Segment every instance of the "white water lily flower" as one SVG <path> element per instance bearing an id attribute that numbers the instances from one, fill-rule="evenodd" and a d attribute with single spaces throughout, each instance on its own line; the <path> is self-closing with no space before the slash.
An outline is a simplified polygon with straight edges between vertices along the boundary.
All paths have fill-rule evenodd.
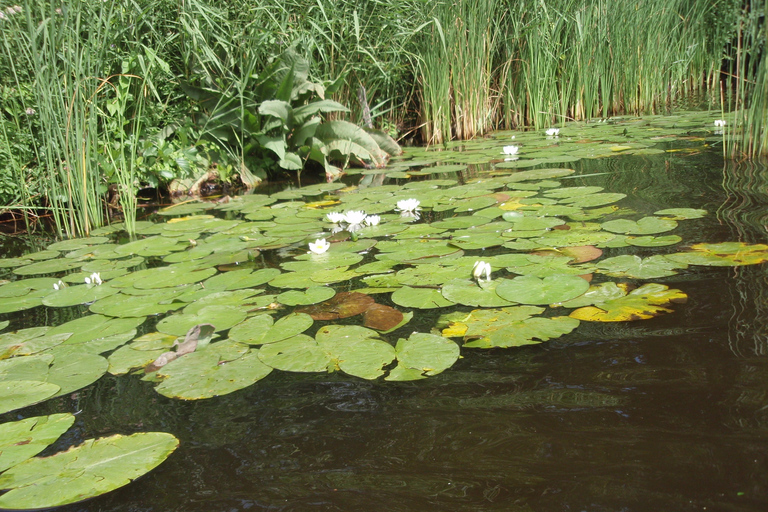
<path id="1" fill-rule="evenodd" d="M 93 272 L 90 277 L 85 277 L 85 284 L 101 285 L 102 281 L 99 273 Z"/>
<path id="2" fill-rule="evenodd" d="M 375 226 L 379 224 L 381 219 L 379 215 L 370 215 L 366 217 L 364 221 L 366 225 L 371 226 Z"/>
<path id="3" fill-rule="evenodd" d="M 717 127 L 725 127 L 727 123 L 726 122 L 725 120 L 720 119 L 714 121 L 714 126 Z"/>
<path id="4" fill-rule="evenodd" d="M 361 210 L 356 211 L 348 211 L 344 213 L 345 220 L 348 224 L 353 225 L 360 224 L 364 222 L 366 218 L 366 213 Z"/>
<path id="5" fill-rule="evenodd" d="M 420 206 L 420 200 L 413 198 L 408 199 L 397 201 L 397 210 L 403 212 L 414 213 L 420 209 L 419 204 Z"/>
<path id="6" fill-rule="evenodd" d="M 485 280 L 490 281 L 491 279 L 491 264 L 483 261 L 478 261 L 474 264 L 473 271 L 473 277 L 479 282 L 483 279 L 483 275 L 485 275 Z"/>
<path id="7" fill-rule="evenodd" d="M 326 216 L 327 220 L 335 224 L 346 221 L 346 218 L 344 214 L 340 212 L 330 212 L 326 214 Z"/>
<path id="8" fill-rule="evenodd" d="M 547 136 L 558 136 L 560 131 L 559 128 L 550 128 L 545 131 Z"/>
<path id="9" fill-rule="evenodd" d="M 310 242 L 309 245 L 310 252 L 316 254 L 322 254 L 326 252 L 330 247 L 330 243 L 325 239 L 318 239 L 314 242 Z"/>
<path id="10" fill-rule="evenodd" d="M 519 150 L 519 146 L 513 145 L 503 146 L 503 154 L 511 156 L 517 154 Z"/>
<path id="11" fill-rule="evenodd" d="M 52 287 L 56 290 L 60 290 L 67 286 L 66 285 L 62 280 L 59 280 L 58 283 L 54 283 Z"/>

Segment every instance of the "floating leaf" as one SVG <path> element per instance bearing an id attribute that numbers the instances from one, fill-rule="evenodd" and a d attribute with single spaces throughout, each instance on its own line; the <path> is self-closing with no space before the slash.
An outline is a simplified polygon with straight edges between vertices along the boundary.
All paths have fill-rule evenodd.
<path id="1" fill-rule="evenodd" d="M 247 269 L 243 269 L 221 273 L 205 280 L 203 284 L 206 289 L 225 291 L 237 290 L 245 288 L 252 288 L 264 284 L 278 276 L 281 272 L 277 269 L 271 268 L 267 268 L 254 271 Z"/>
<path id="2" fill-rule="evenodd" d="M 614 281 L 592 284 L 588 290 L 582 295 L 574 299 L 556 304 L 559 306 L 570 308 L 578 308 L 624 297 L 627 293 L 626 285 L 617 285 Z"/>
<path id="3" fill-rule="evenodd" d="M 365 310 L 363 318 L 363 325 L 368 328 L 375 329 L 379 331 L 389 331 L 402 323 L 404 317 L 402 312 L 392 307 L 380 304 L 373 304 Z"/>
<path id="4" fill-rule="evenodd" d="M 424 333 L 414 333 L 407 339 L 399 339 L 395 349 L 398 364 L 385 379 L 391 381 L 414 380 L 436 375 L 449 368 L 457 361 L 460 355 L 460 350 L 457 344 L 443 337 Z"/>
<path id="5" fill-rule="evenodd" d="M 671 254 L 664 257 L 681 264 L 712 266 L 736 266 L 758 264 L 768 261 L 768 245 L 760 244 L 751 245 L 739 242 L 726 242 L 711 244 L 696 244 L 691 247 L 692 251 Z"/>
<path id="6" fill-rule="evenodd" d="M 625 241 L 629 245 L 640 247 L 657 247 L 673 245 L 681 242 L 682 238 L 677 235 L 667 235 L 665 236 L 641 236 L 637 237 L 631 236 L 625 237 Z"/>
<path id="7" fill-rule="evenodd" d="M 677 222 L 673 220 L 664 219 L 657 217 L 644 217 L 637 221 L 633 221 L 625 219 L 620 219 L 608 221 L 601 224 L 602 229 L 610 232 L 631 235 L 648 235 L 661 233 L 673 230 L 678 226 Z"/>
<path id="8" fill-rule="evenodd" d="M 283 340 L 302 333 L 313 325 L 313 319 L 310 315 L 300 312 L 296 312 L 285 316 L 273 323 L 272 318 L 267 315 L 258 315 L 247 320 L 231 329 L 229 335 L 230 339 L 243 343 L 253 345 L 268 344 Z"/>
<path id="9" fill-rule="evenodd" d="M 384 374 L 383 367 L 395 360 L 395 349 L 389 344 L 379 339 L 374 331 L 359 326 L 337 325 L 331 325 L 320 328 L 315 338 L 318 343 L 330 356 L 332 364 L 348 374 L 366 379 L 374 379 Z"/>
<path id="10" fill-rule="evenodd" d="M 304 291 L 290 290 L 282 293 L 277 296 L 277 301 L 288 306 L 307 305 L 316 304 L 327 300 L 333 297 L 336 293 L 332 288 L 325 286 L 313 286 Z"/>
<path id="11" fill-rule="evenodd" d="M 36 455 L 57 439 L 73 425 L 75 419 L 74 415 L 66 413 L 27 418 L 19 421 L 0 424 L 0 471 L 4 471 Z"/>
<path id="12" fill-rule="evenodd" d="M 665 209 L 654 212 L 654 215 L 658 215 L 671 220 L 679 220 L 694 219 L 703 217 L 707 214 L 706 210 L 689 208 L 672 208 L 668 209 Z"/>
<path id="13" fill-rule="evenodd" d="M 503 280 L 499 279 L 488 281 L 482 281 L 478 283 L 468 279 L 455 279 L 443 284 L 441 291 L 443 297 L 452 302 L 469 306 L 493 307 L 505 306 L 515 304 L 517 302 L 510 301 L 500 296 L 496 293 L 497 288 Z"/>
<path id="14" fill-rule="evenodd" d="M 213 305 L 205 307 L 194 313 L 188 314 L 177 314 L 169 316 L 158 322 L 157 327 L 158 331 L 179 336 L 185 335 L 189 329 L 198 324 L 210 323 L 214 325 L 217 331 L 227 330 L 243 321 L 247 315 L 247 308 L 221 305 Z"/>
<path id="15" fill-rule="evenodd" d="M 55 384 L 61 388 L 54 396 L 61 396 L 83 388 L 95 382 L 106 373 L 109 365 L 107 359 L 99 355 L 87 352 L 83 349 L 77 346 L 60 345 L 45 353 L 54 356 L 53 362 L 47 372 L 47 382 Z"/>
<path id="16" fill-rule="evenodd" d="M 273 368 L 284 371 L 303 372 L 322 372 L 326 370 L 331 360 L 329 354 L 319 346 L 315 339 L 305 335 L 296 335 L 287 339 L 261 346 L 258 353 L 259 359 L 265 364 Z"/>
<path id="17" fill-rule="evenodd" d="M 124 319 L 112 318 L 100 315 L 87 315 L 52 328 L 47 334 L 54 335 L 65 333 L 74 333 L 66 341 L 65 345 L 78 345 L 129 332 L 143 323 L 144 318 L 126 318 Z"/>
<path id="18" fill-rule="evenodd" d="M 332 320 L 354 316 L 362 313 L 375 302 L 373 298 L 365 294 L 357 292 L 340 292 L 328 301 L 309 307 L 297 308 L 296 312 L 309 314 L 314 320 Z"/>
<path id="19" fill-rule="evenodd" d="M 18 275 L 22 276 L 40 274 L 50 274 L 57 273 L 81 267 L 84 263 L 83 261 L 78 261 L 70 259 L 57 259 L 53 260 L 42 261 L 15 268 L 13 272 Z"/>
<path id="20" fill-rule="evenodd" d="M 673 303 L 684 303 L 687 299 L 686 294 L 676 289 L 670 289 L 664 285 L 649 283 L 629 292 L 626 296 L 597 303 L 593 306 L 584 307 L 577 309 L 570 314 L 571 317 L 586 321 L 610 322 L 644 320 L 658 316 L 664 313 L 670 313 L 674 311 L 666 307 Z"/>
<path id="21" fill-rule="evenodd" d="M 255 351 L 249 350 L 247 346 L 227 340 L 211 344 L 203 350 L 192 353 L 175 360 L 158 370 L 155 377 L 162 380 L 156 388 L 157 392 L 167 397 L 188 400 L 204 399 L 227 394 L 249 386 L 265 377 L 271 372 L 272 368 L 265 365 L 260 361 Z"/>
<path id="22" fill-rule="evenodd" d="M 58 385 L 51 383 L 39 381 L 25 380 L 5 380 L 0 383 L 0 413 L 4 413 L 34 404 L 50 398 L 58 393 L 60 389 Z"/>
<path id="23" fill-rule="evenodd" d="M 522 304 L 543 305 L 565 301 L 580 296 L 588 290 L 590 284 L 585 280 L 575 275 L 553 275 L 541 278 L 531 275 L 527 275 L 509 279 L 505 279 L 496 287 L 496 293 L 501 297 L 511 302 L 516 302 Z"/>
<path id="24" fill-rule="evenodd" d="M 63 343 L 73 334 L 69 333 L 55 334 L 51 335 L 47 334 L 50 329 L 49 327 L 34 327 L 6 333 L 0 334 L 0 359 L 3 359 L 14 356 L 31 355 L 48 349 Z"/>
<path id="25" fill-rule="evenodd" d="M 673 262 L 661 255 L 651 256 L 646 258 L 642 258 L 636 255 L 623 255 L 606 259 L 599 262 L 595 265 L 605 274 L 618 277 L 631 277 L 639 279 L 651 279 L 675 275 L 679 269 L 685 268 L 685 264 Z"/>
<path id="26" fill-rule="evenodd" d="M 80 284 L 82 285 L 64 287 L 45 296 L 42 300 L 43 305 L 51 307 L 65 307 L 89 303 L 116 294 L 119 290 L 108 285 Z"/>
<path id="27" fill-rule="evenodd" d="M 520 346 L 538 343 L 559 337 L 570 332 L 578 326 L 579 322 L 573 318 L 565 317 L 544 318 L 532 316 L 544 312 L 543 308 L 532 306 L 519 306 L 492 310 L 474 310 L 464 319 L 460 322 L 456 322 L 443 331 L 443 336 L 463 336 L 466 347 L 481 348 L 507 347 Z"/>
<path id="28" fill-rule="evenodd" d="M 391 298 L 394 303 L 401 306 L 422 309 L 434 309 L 454 305 L 455 303 L 445 298 L 437 288 L 419 288 L 404 286 L 394 292 Z"/>
<path id="29" fill-rule="evenodd" d="M 150 471 L 166 459 L 178 447 L 178 440 L 170 434 L 157 432 L 139 433 L 128 436 L 117 435 L 104 438 L 87 440 L 81 445 L 49 457 L 29 459 L 0 475 L 0 489 L 11 489 L 0 498 L 0 507 L 7 509 L 34 509 L 54 507 L 76 502 L 97 496 L 126 485 L 140 476 Z"/>

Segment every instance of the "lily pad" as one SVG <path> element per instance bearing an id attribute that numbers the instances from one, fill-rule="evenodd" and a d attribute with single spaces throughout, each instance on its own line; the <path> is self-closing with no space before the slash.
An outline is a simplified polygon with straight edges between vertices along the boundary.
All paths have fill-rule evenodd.
<path id="1" fill-rule="evenodd" d="M 702 209 L 684 208 L 670 208 L 668 209 L 659 210 L 653 213 L 656 215 L 661 216 L 667 219 L 676 220 L 696 219 L 703 217 L 707 214 L 707 211 Z"/>
<path id="2" fill-rule="evenodd" d="M 371 304 L 365 311 L 363 315 L 363 325 L 368 328 L 374 329 L 380 331 L 388 331 L 395 328 L 403 322 L 404 316 L 402 312 L 392 307 L 380 304 Z"/>
<path id="3" fill-rule="evenodd" d="M 312 326 L 313 320 L 311 316 L 307 314 L 297 312 L 285 316 L 274 322 L 271 316 L 262 314 L 251 318 L 237 325 L 230 330 L 229 336 L 232 340 L 253 345 L 258 345 L 274 343 L 297 335 L 302 333 Z"/>
<path id="4" fill-rule="evenodd" d="M 62 343 L 68 339 L 72 334 L 68 333 L 55 334 L 51 335 L 47 334 L 50 329 L 49 327 L 34 327 L 17 331 L 0 334 L 0 359 L 16 356 L 31 355 L 49 349 Z"/>
<path id="5" fill-rule="evenodd" d="M 228 394 L 247 387 L 264 378 L 271 372 L 272 368 L 263 364 L 259 359 L 256 352 L 241 344 L 226 340 L 211 344 L 203 350 L 197 351 L 175 360 L 158 370 L 155 378 L 163 379 L 156 388 L 157 392 L 167 397 L 188 400 L 206 399 L 216 396 Z"/>
<path id="6" fill-rule="evenodd" d="M 603 229 L 610 232 L 631 235 L 648 235 L 661 233 L 673 230 L 678 226 L 677 222 L 673 220 L 664 219 L 657 217 L 644 217 L 637 221 L 633 221 L 625 219 L 619 219 L 605 222 L 600 225 Z"/>
<path id="7" fill-rule="evenodd" d="M 300 334 L 288 338 L 284 340 L 262 346 L 258 353 L 259 359 L 266 365 L 279 370 L 297 372 L 325 372 L 331 361 L 330 356 L 312 337 Z"/>
<path id="8" fill-rule="evenodd" d="M 768 245 L 760 244 L 751 245 L 739 242 L 725 242 L 712 244 L 703 243 L 693 245 L 690 252 L 683 252 L 666 255 L 665 257 L 675 262 L 683 264 L 711 266 L 736 266 L 758 264 L 768 261 Z"/>
<path id="9" fill-rule="evenodd" d="M 115 294 L 120 291 L 108 285 L 81 284 L 81 285 L 64 287 L 45 296 L 42 300 L 43 305 L 51 307 L 65 307 L 89 303 Z"/>
<path id="10" fill-rule="evenodd" d="M 104 438 L 87 440 L 81 445 L 48 457 L 29 459 L 0 475 L 0 489 L 11 489 L 0 498 L 0 507 L 7 509 L 34 509 L 54 507 L 89 499 L 126 485 L 140 476 L 150 471 L 166 459 L 178 447 L 178 440 L 170 434 L 157 432 L 139 433 L 128 436 L 117 435 Z"/>
<path id="11" fill-rule="evenodd" d="M 347 374 L 370 380 L 381 376 L 384 372 L 383 368 L 395 359 L 395 348 L 378 338 L 376 332 L 359 326 L 339 325 L 331 325 L 320 328 L 315 338 L 318 343 L 330 356 L 331 364 Z"/>
<path id="12" fill-rule="evenodd" d="M 490 307 L 495 307 L 506 306 L 516 304 L 516 302 L 505 299 L 497 294 L 497 288 L 504 280 L 500 279 L 476 282 L 468 279 L 454 279 L 444 284 L 440 290 L 444 298 L 452 302 L 469 306 Z"/>
<path id="13" fill-rule="evenodd" d="M 214 325 L 217 332 L 229 329 L 243 321 L 247 315 L 247 308 L 241 307 L 221 305 L 213 305 L 205 307 L 194 313 L 188 314 L 175 314 L 167 317 L 157 323 L 157 330 L 161 332 L 178 336 L 184 336 L 188 331 L 192 327 L 199 324 L 210 323 Z"/>
<path id="14" fill-rule="evenodd" d="M 394 292 L 391 297 L 392 301 L 396 304 L 404 307 L 408 307 L 420 309 L 434 309 L 453 305 L 456 303 L 445 298 L 438 288 L 420 288 L 404 286 Z"/>
<path id="15" fill-rule="evenodd" d="M 579 322 L 573 318 L 565 317 L 544 318 L 533 316 L 544 312 L 543 308 L 532 306 L 519 306 L 492 310 L 474 310 L 465 318 L 458 322 L 454 322 L 443 331 L 443 336 L 452 337 L 460 336 L 464 338 L 464 346 L 475 348 L 502 348 L 535 344 L 568 334 L 578 326 Z"/>
<path id="16" fill-rule="evenodd" d="M 581 295 L 589 289 L 589 282 L 577 276 L 562 274 L 560 275 L 553 275 L 541 278 L 531 275 L 526 275 L 504 280 L 497 286 L 496 293 L 501 297 L 511 302 L 516 302 L 521 304 L 542 305 L 556 303 L 572 299 Z"/>
<path id="17" fill-rule="evenodd" d="M 597 268 L 603 273 L 613 276 L 620 277 L 631 277 L 639 279 L 652 279 L 674 275 L 678 273 L 678 270 L 687 266 L 683 263 L 674 262 L 667 258 L 661 255 L 651 256 L 646 258 L 642 258 L 636 255 L 623 255 L 606 259 L 601 261 L 596 264 Z"/>
<path id="18" fill-rule="evenodd" d="M 52 414 L 53 415 L 27 418 L 20 421 L 5 423 L 0 425 L 0 471 L 4 471 L 36 455 L 57 439 L 73 425 L 75 419 L 74 415 L 68 413 Z"/>
<path id="19" fill-rule="evenodd" d="M 297 308 L 296 312 L 309 314 L 314 320 L 334 320 L 354 316 L 362 313 L 375 302 L 373 298 L 368 295 L 357 292 L 340 292 L 330 299 L 322 303 L 310 307 Z"/>
<path id="20" fill-rule="evenodd" d="M 642 320 L 649 319 L 667 313 L 674 312 L 668 306 L 674 303 L 684 303 L 687 299 L 687 295 L 678 289 L 670 289 L 666 286 L 653 283 L 649 283 L 631 291 L 625 296 L 597 303 L 593 306 L 582 307 L 570 313 L 570 317 L 586 321 L 613 322 Z"/>
<path id="21" fill-rule="evenodd" d="M 84 262 L 70 259 L 55 259 L 51 260 L 41 261 L 27 265 L 15 268 L 13 271 L 15 274 L 23 276 L 41 274 L 50 274 L 62 272 L 81 267 Z"/>
<path id="22" fill-rule="evenodd" d="M 6 380 L 0 382 L 0 413 L 4 413 L 40 402 L 52 397 L 58 393 L 60 389 L 58 385 L 47 382 L 27 380 Z"/>
<path id="23" fill-rule="evenodd" d="M 452 341 L 437 335 L 422 333 L 414 333 L 407 339 L 399 339 L 395 349 L 398 364 L 384 380 L 393 381 L 416 380 L 436 375 L 449 368 L 460 358 L 460 350 L 458 345 Z"/>
<path id="24" fill-rule="evenodd" d="M 307 305 L 316 304 L 327 300 L 333 297 L 336 293 L 332 288 L 325 286 L 313 286 L 304 291 L 291 290 L 281 293 L 277 296 L 277 301 L 288 306 Z"/>

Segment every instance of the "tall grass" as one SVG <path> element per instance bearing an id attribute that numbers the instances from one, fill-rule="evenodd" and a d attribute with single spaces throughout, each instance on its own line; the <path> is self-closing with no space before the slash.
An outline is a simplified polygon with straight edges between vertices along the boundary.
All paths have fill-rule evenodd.
<path id="1" fill-rule="evenodd" d="M 35 160 L 29 164 L 44 168 L 43 196 L 47 202 L 41 206 L 52 212 L 56 231 L 65 236 L 84 235 L 108 221 L 105 199 L 109 180 L 117 183 L 120 206 L 130 231 L 135 215 L 136 205 L 134 180 L 135 152 L 141 130 L 140 116 L 147 92 L 152 83 L 148 76 L 159 61 L 155 52 L 142 45 L 142 31 L 148 28 L 142 21 L 143 10 L 135 3 L 123 5 L 100 2 L 75 2 L 61 6 L 46 0 L 28 1 L 20 12 L 6 18 L 2 28 L 2 65 L 17 88 L 30 87 L 31 95 L 25 111 L 36 117 L 38 145 L 34 146 Z M 128 75 L 133 61 L 147 76 Z M 30 201 L 21 208 L 32 209 L 39 207 Z M 26 129 L 33 130 L 29 120 Z M 18 161 L 13 167 L 23 168 Z"/>

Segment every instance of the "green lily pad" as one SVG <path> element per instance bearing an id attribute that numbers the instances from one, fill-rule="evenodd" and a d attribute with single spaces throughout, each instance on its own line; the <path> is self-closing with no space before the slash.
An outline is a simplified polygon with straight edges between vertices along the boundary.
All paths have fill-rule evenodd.
<path id="1" fill-rule="evenodd" d="M 682 268 L 686 268 L 686 264 L 674 262 L 661 255 L 651 256 L 646 258 L 642 258 L 636 255 L 623 255 L 606 259 L 601 261 L 596 264 L 597 268 L 603 273 L 617 277 L 631 277 L 639 279 L 652 279 L 674 275 Z"/>
<path id="2" fill-rule="evenodd" d="M 393 381 L 416 380 L 436 375 L 449 368 L 460 358 L 460 350 L 458 345 L 452 341 L 437 335 L 421 333 L 414 333 L 407 339 L 399 339 L 395 348 L 398 364 L 384 380 Z"/>
<path id="3" fill-rule="evenodd" d="M 420 288 L 404 286 L 397 290 L 392 294 L 391 299 L 394 303 L 401 306 L 422 309 L 434 309 L 454 305 L 455 303 L 445 298 L 439 290 L 435 288 Z"/>
<path id="4" fill-rule="evenodd" d="M 145 319 L 143 317 L 135 318 L 112 318 L 100 315 L 87 315 L 52 328 L 48 331 L 47 335 L 56 335 L 64 333 L 74 333 L 66 340 L 65 345 L 77 345 L 86 344 L 93 341 L 97 341 L 104 338 L 129 332 L 142 324 Z"/>
<path id="5" fill-rule="evenodd" d="M 540 254 L 530 254 L 526 256 L 526 264 L 507 267 L 507 271 L 523 275 L 532 275 L 538 277 L 544 277 L 556 275 L 581 275 L 590 273 L 590 270 L 580 266 L 572 266 L 573 259 L 562 253 L 538 255 Z M 570 248 L 564 248 L 565 251 Z"/>
<path id="6" fill-rule="evenodd" d="M 203 282 L 205 288 L 208 289 L 225 291 L 242 289 L 255 287 L 264 284 L 278 276 L 281 272 L 277 269 L 271 268 L 266 268 L 255 271 L 248 269 L 243 269 L 226 272 L 224 272 L 209 278 Z"/>
<path id="7" fill-rule="evenodd" d="M 0 413 L 5 413 L 17 409 L 29 406 L 52 397 L 58 393 L 60 389 L 58 385 L 47 382 L 27 380 L 4 380 L 0 382 Z"/>
<path id="8" fill-rule="evenodd" d="M 316 304 L 327 300 L 333 297 L 336 293 L 332 288 L 325 286 L 313 286 L 304 291 L 291 290 L 281 293 L 277 297 L 277 301 L 288 306 L 307 305 Z"/>
<path id="9" fill-rule="evenodd" d="M 633 221 L 625 219 L 619 219 L 605 222 L 600 225 L 603 229 L 610 232 L 631 235 L 649 235 L 661 233 L 673 230 L 678 226 L 677 222 L 673 220 L 664 219 L 657 217 L 644 217 L 637 221 Z"/>
<path id="10" fill-rule="evenodd" d="M 157 371 L 156 377 L 162 380 L 156 388 L 157 392 L 167 397 L 188 400 L 204 399 L 231 393 L 249 386 L 267 376 L 273 369 L 261 362 L 256 352 L 241 344 L 227 340 L 208 345 L 205 349 L 188 354 L 169 363 Z"/>
<path id="11" fill-rule="evenodd" d="M 625 238 L 626 244 L 639 247 L 659 247 L 673 245 L 680 243 L 683 239 L 677 235 L 667 235 L 665 236 L 629 236 Z"/>
<path id="12" fill-rule="evenodd" d="M 383 368 L 395 359 L 395 348 L 378 338 L 376 332 L 363 327 L 346 325 L 329 325 L 318 330 L 316 337 L 317 343 L 330 355 L 331 365 L 350 375 L 366 379 L 374 379 L 384 374 Z"/>
<path id="13" fill-rule="evenodd" d="M 516 302 L 522 304 L 543 305 L 561 302 L 580 296 L 588 290 L 590 284 L 585 280 L 575 275 L 553 275 L 541 278 L 531 275 L 526 275 L 504 280 L 496 288 L 496 293 L 501 297 L 511 302 Z"/>
<path id="14" fill-rule="evenodd" d="M 581 208 L 590 208 L 614 203 L 626 197 L 626 194 L 620 193 L 611 193 L 606 192 L 602 193 L 591 194 L 587 195 L 561 199 L 560 202 Z"/>
<path id="15" fill-rule="evenodd" d="M 16 356 L 31 355 L 49 349 L 62 343 L 70 337 L 71 333 L 56 334 L 52 335 L 47 334 L 50 329 L 49 327 L 34 327 L 6 333 L 0 334 L 0 359 Z"/>
<path id="16" fill-rule="evenodd" d="M 217 292 L 210 290 L 203 290 L 206 292 L 210 291 L 212 292 L 198 298 L 183 308 L 183 314 L 195 314 L 203 308 L 214 305 L 221 306 L 240 306 L 249 303 L 250 300 L 263 291 L 260 289 L 242 289 L 244 290 L 222 291 Z"/>
<path id="17" fill-rule="evenodd" d="M 452 302 L 469 306 L 490 307 L 495 307 L 506 306 L 516 304 L 516 302 L 510 301 L 498 295 L 496 291 L 498 286 L 505 280 L 498 279 L 490 281 L 481 281 L 478 283 L 469 279 L 454 279 L 444 284 L 440 290 L 444 298 Z"/>
<path id="18" fill-rule="evenodd" d="M 194 313 L 188 314 L 176 314 L 166 317 L 157 324 L 157 331 L 178 336 L 183 336 L 194 326 L 199 324 L 210 323 L 214 325 L 217 332 L 229 329 L 243 321 L 247 315 L 247 308 L 241 307 L 221 305 L 213 305 L 205 307 Z"/>
<path id="19" fill-rule="evenodd" d="M 565 317 L 544 318 L 533 316 L 540 314 L 545 309 L 532 306 L 518 306 L 492 310 L 474 310 L 465 318 L 460 321 L 454 322 L 447 328 L 443 330 L 443 336 L 450 337 L 464 337 L 464 347 L 479 348 L 502 348 L 535 344 L 559 337 L 572 331 L 579 325 L 579 321 L 573 318 Z"/>
<path id="20" fill-rule="evenodd" d="M 45 296 L 42 300 L 43 305 L 51 307 L 65 307 L 89 303 L 116 294 L 119 290 L 108 285 L 83 284 L 81 285 L 64 287 Z"/>
<path id="21" fill-rule="evenodd" d="M 164 313 L 178 309 L 186 304 L 179 302 L 170 302 L 180 294 L 182 290 L 170 289 L 161 289 L 150 295 L 135 295 L 128 296 L 122 293 L 104 298 L 93 303 L 89 308 L 91 312 L 108 316 L 122 318 L 138 317 L 143 318 Z"/>
<path id="22" fill-rule="evenodd" d="M 0 297 L 0 313 L 8 313 L 20 311 L 33 308 L 42 305 L 42 299 L 54 289 L 49 290 L 34 290 L 22 296 Z"/>
<path id="23" fill-rule="evenodd" d="M 257 315 L 237 325 L 230 330 L 229 336 L 232 340 L 253 345 L 271 344 L 297 335 L 302 333 L 315 323 L 310 315 L 302 313 L 292 313 L 281 318 L 273 323 L 272 317 L 265 315 Z"/>
<path id="24" fill-rule="evenodd" d="M 400 270 L 395 276 L 396 281 L 401 284 L 411 286 L 434 286 L 439 285 L 456 278 L 456 268 L 443 266 L 432 264 L 422 264 Z"/>
<path id="25" fill-rule="evenodd" d="M 653 283 L 648 283 L 632 291 L 622 297 L 612 299 L 602 302 L 598 302 L 593 306 L 582 307 L 571 312 L 570 317 L 585 321 L 609 322 L 632 321 L 648 319 L 667 313 L 674 312 L 668 306 L 674 303 L 684 303 L 687 299 L 687 295 L 678 289 L 670 289 L 666 286 Z"/>
<path id="26" fill-rule="evenodd" d="M 61 388 L 54 396 L 59 396 L 67 394 L 87 386 L 95 382 L 106 373 L 109 365 L 107 359 L 99 355 L 87 352 L 83 349 L 76 346 L 61 345 L 52 349 L 46 353 L 54 356 L 53 362 L 48 370 L 46 382 L 55 384 Z"/>
<path id="27" fill-rule="evenodd" d="M 325 372 L 331 361 L 330 356 L 312 337 L 301 334 L 277 342 L 264 345 L 259 349 L 258 355 L 260 360 L 266 365 L 279 370 L 297 372 Z"/>
<path id="28" fill-rule="evenodd" d="M 59 251 L 70 251 L 80 249 L 85 247 L 107 243 L 111 240 L 107 237 L 97 236 L 86 238 L 77 238 L 59 241 L 49 245 L 47 249 Z"/>
<path id="29" fill-rule="evenodd" d="M 152 432 L 135 434 L 128 436 L 119 435 L 93 440 L 87 440 L 81 445 L 49 457 L 29 459 L 0 475 L 0 489 L 11 489 L 0 498 L 0 507 L 7 509 L 34 509 L 54 507 L 89 499 L 126 485 L 140 476 L 150 471 L 166 459 L 178 447 L 178 439 L 167 433 Z"/>
<path id="30" fill-rule="evenodd" d="M 41 274 L 52 274 L 66 271 L 81 267 L 84 262 L 68 259 L 55 259 L 53 260 L 41 261 L 15 268 L 12 273 L 23 276 Z"/>
<path id="31" fill-rule="evenodd" d="M 577 298 L 557 304 L 559 306 L 570 308 L 578 308 L 620 298 L 627 294 L 626 286 L 617 285 L 615 282 L 610 281 L 591 285 L 587 292 Z"/>
<path id="32" fill-rule="evenodd" d="M 30 278 L 26 279 L 9 282 L 0 286 L 0 298 L 21 297 L 26 295 L 33 291 L 43 291 L 47 293 L 54 290 L 53 285 L 58 282 L 58 279 L 52 278 Z"/>
<path id="33" fill-rule="evenodd" d="M 74 415 L 68 413 L 52 414 L 53 415 L 27 418 L 20 421 L 5 423 L 0 425 L 0 471 L 4 471 L 36 455 L 57 439 L 73 425 L 75 419 Z"/>

